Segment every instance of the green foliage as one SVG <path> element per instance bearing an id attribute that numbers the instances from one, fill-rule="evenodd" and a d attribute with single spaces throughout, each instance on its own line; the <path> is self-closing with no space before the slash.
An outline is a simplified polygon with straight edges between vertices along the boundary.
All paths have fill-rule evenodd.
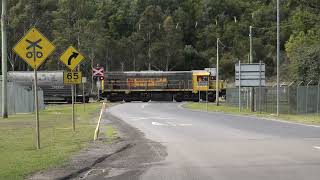
<path id="1" fill-rule="evenodd" d="M 293 79 L 298 80 L 307 81 L 314 80 L 318 81 L 320 74 L 320 60 L 319 62 L 320 56 L 320 31 L 318 30 L 317 32 L 313 31 L 308 31 L 307 33 L 301 32 L 300 34 L 291 37 L 286 46 L 286 49 L 288 53 L 288 57 L 289 57 L 291 61 L 289 67 L 290 74 L 291 74 Z"/>
<path id="2" fill-rule="evenodd" d="M 81 68 L 86 74 L 90 74 L 91 65 L 100 64 L 113 71 L 122 70 L 147 70 L 149 67 L 154 70 L 182 70 L 201 69 L 209 66 L 214 68 L 216 55 L 216 37 L 221 39 L 220 49 L 223 77 L 229 79 L 234 76 L 234 63 L 238 61 L 247 62 L 249 51 L 249 26 L 253 25 L 253 62 L 264 61 L 267 65 L 267 74 L 269 78 L 275 75 L 276 43 L 276 33 L 275 23 L 276 17 L 275 0 L 164 0 L 66 0 L 9 0 L 9 45 L 12 46 L 32 26 L 36 26 L 56 44 L 57 51 L 42 68 L 47 69 L 65 69 L 63 65 L 56 62 L 63 50 L 70 45 L 74 45 L 84 53 L 87 59 Z M 316 45 L 319 41 L 310 36 L 317 36 L 320 22 L 320 10 L 318 0 L 282 0 L 281 5 L 281 51 L 282 55 L 281 62 L 284 72 L 282 77 L 288 77 L 298 79 L 313 79 L 319 71 L 309 74 L 319 54 Z M 26 70 L 28 66 L 11 52 L 9 57 L 12 67 L 18 70 Z"/>

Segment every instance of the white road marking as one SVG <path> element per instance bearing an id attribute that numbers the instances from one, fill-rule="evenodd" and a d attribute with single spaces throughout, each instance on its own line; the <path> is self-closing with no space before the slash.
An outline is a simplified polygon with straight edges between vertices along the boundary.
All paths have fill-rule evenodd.
<path id="1" fill-rule="evenodd" d="M 314 148 L 320 150 L 320 146 L 314 146 Z"/>
<path id="2" fill-rule="evenodd" d="M 171 122 L 165 122 L 168 124 L 172 126 L 177 126 L 177 125 Z"/>
<path id="3" fill-rule="evenodd" d="M 178 108 L 181 109 L 186 110 L 186 108 L 182 107 L 184 104 L 188 104 L 185 102 L 183 103 L 179 103 Z"/>
<path id="4" fill-rule="evenodd" d="M 192 124 L 177 124 L 170 122 L 162 123 L 156 122 L 152 122 L 152 125 L 159 126 L 173 126 L 174 127 L 179 126 L 183 127 L 186 126 L 192 126 Z"/>
<path id="5" fill-rule="evenodd" d="M 166 117 L 153 117 L 153 119 L 167 120 L 172 119 L 174 118 Z"/>
<path id="6" fill-rule="evenodd" d="M 132 121 L 149 120 L 169 120 L 174 118 L 166 117 L 128 117 L 128 119 L 130 119 Z"/>
<path id="7" fill-rule="evenodd" d="M 156 122 L 152 122 L 152 125 L 159 126 L 169 126 L 166 124 L 164 124 Z"/>
<path id="8" fill-rule="evenodd" d="M 147 103 L 145 103 L 141 105 L 142 110 L 143 109 L 148 105 L 150 104 Z"/>
<path id="9" fill-rule="evenodd" d="M 192 124 L 179 124 L 179 126 L 192 126 Z"/>

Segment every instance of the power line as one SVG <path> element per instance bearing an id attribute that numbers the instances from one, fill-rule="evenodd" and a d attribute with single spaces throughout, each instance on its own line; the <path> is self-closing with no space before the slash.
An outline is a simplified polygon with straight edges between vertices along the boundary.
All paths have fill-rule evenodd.
<path id="1" fill-rule="evenodd" d="M 154 25 L 159 27 L 157 28 L 159 29 L 164 26 L 160 24 L 162 23 L 138 23 L 138 28 L 140 31 L 143 27 L 143 25 L 152 26 Z M 277 26 L 264 27 L 258 26 L 253 26 L 253 29 L 264 30 L 272 30 L 270 29 L 276 30 Z M 301 23 L 314 23 L 315 25 L 319 23 L 320 23 L 320 18 L 319 20 L 315 19 L 311 19 L 307 20 L 303 20 Z M 292 27 L 297 25 L 293 23 L 284 23 L 279 25 L 281 26 L 279 27 L 283 28 L 287 28 Z M 184 27 L 187 27 L 183 25 L 185 24 L 184 23 L 178 22 L 174 24 L 176 29 Z M 198 21 L 195 21 L 194 26 L 189 26 L 190 28 L 192 27 L 195 29 L 196 29 L 202 24 Z M 247 25 L 237 23 L 240 21 L 238 20 L 237 19 L 235 23 L 239 25 L 240 26 L 247 27 Z M 203 24 L 204 26 L 215 25 L 213 24 L 218 25 L 214 23 L 208 23 L 207 24 Z"/>

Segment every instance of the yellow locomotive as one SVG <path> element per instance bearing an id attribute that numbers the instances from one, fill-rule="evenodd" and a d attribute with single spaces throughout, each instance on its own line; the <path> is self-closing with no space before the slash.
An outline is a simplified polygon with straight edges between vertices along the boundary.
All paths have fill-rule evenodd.
<path id="1" fill-rule="evenodd" d="M 197 70 L 195 71 L 142 71 L 136 72 L 132 71 L 126 72 L 106 72 L 104 76 L 105 82 L 105 88 L 102 95 L 112 102 L 120 101 L 124 101 L 128 102 L 133 101 L 140 101 L 147 102 L 151 100 L 154 101 L 172 101 L 174 100 L 178 102 L 185 101 L 199 101 L 199 97 L 202 99 L 206 99 L 206 95 L 208 92 L 208 101 L 214 102 L 216 98 L 216 83 L 215 76 L 212 76 L 208 71 L 202 70 Z M 225 96 L 225 81 L 219 81 L 219 96 Z"/>

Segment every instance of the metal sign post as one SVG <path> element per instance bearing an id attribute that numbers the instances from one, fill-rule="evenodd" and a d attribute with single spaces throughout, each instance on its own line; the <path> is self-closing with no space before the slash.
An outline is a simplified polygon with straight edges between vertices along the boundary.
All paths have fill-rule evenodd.
<path id="1" fill-rule="evenodd" d="M 86 104 L 85 99 L 85 89 L 84 91 L 85 84 L 87 80 L 86 77 L 82 77 L 82 91 L 83 99 L 83 103 L 84 113 L 85 111 L 85 102 Z"/>
<path id="2" fill-rule="evenodd" d="M 320 91 L 319 93 L 320 87 L 320 81 L 318 81 L 317 90 L 317 116 L 319 116 L 319 101 Z"/>
<path id="3" fill-rule="evenodd" d="M 206 92 L 206 111 L 208 111 L 208 89 Z"/>
<path id="4" fill-rule="evenodd" d="M 73 131 L 75 131 L 75 117 L 74 102 L 74 86 L 72 83 L 71 87 L 72 97 L 72 123 Z"/>
<path id="5" fill-rule="evenodd" d="M 72 46 L 69 46 L 67 50 L 60 56 L 60 61 L 61 61 L 72 71 L 70 72 L 65 72 L 64 75 L 64 84 L 71 84 L 72 104 L 72 126 L 74 133 L 75 131 L 75 109 L 76 89 L 76 84 L 81 84 L 82 78 L 82 73 L 79 71 L 74 71 L 75 68 L 85 59 L 83 55 L 77 50 Z"/>
<path id="6" fill-rule="evenodd" d="M 35 110 L 36 130 L 36 145 L 37 149 L 40 149 L 40 138 L 39 115 L 39 110 L 37 84 L 37 70 L 46 59 L 54 52 L 55 48 L 55 46 L 39 31 L 35 28 L 31 28 L 25 35 L 15 46 L 12 50 L 17 54 L 27 63 L 34 69 L 34 79 L 33 83 L 34 87 L 34 106 Z"/>
<path id="7" fill-rule="evenodd" d="M 84 83 L 82 83 L 82 93 L 83 99 L 83 103 L 84 113 L 85 111 L 85 94 L 84 87 Z"/>
<path id="8" fill-rule="evenodd" d="M 262 67 L 262 63 L 260 60 L 259 65 L 259 112 L 261 115 L 261 100 L 262 94 L 261 96 L 262 93 L 262 89 L 261 91 L 262 85 L 262 79 L 261 75 Z"/>
<path id="9" fill-rule="evenodd" d="M 38 96 L 37 75 L 37 71 L 38 70 L 34 69 L 34 99 L 34 103 L 36 119 L 36 125 L 37 143 L 37 148 L 40 149 L 40 132 L 39 123 L 39 119 Z M 33 50 L 32 54 L 34 61 L 35 63 L 39 52 L 36 52 L 36 48 L 37 46 L 40 47 L 38 44 L 33 44 L 29 43 L 32 45 L 28 46 L 33 48 Z M 29 51 L 26 56 L 28 57 L 28 55 Z M 30 54 L 29 54 L 30 57 L 32 55 Z M 38 42 L 40 42 L 39 40 Z M 40 55 L 39 56 L 40 58 Z"/>
<path id="10" fill-rule="evenodd" d="M 239 98 L 238 96 L 239 100 L 239 112 L 241 112 L 241 62 L 239 59 Z"/>
<path id="11" fill-rule="evenodd" d="M 306 98 L 305 108 L 306 118 L 307 120 L 308 110 L 308 105 L 309 91 L 309 85 L 314 81 L 312 80 L 308 82 L 306 91 L 306 95 L 305 100 Z"/>
<path id="12" fill-rule="evenodd" d="M 38 102 L 38 94 L 37 87 L 38 89 L 37 82 L 37 71 L 38 70 L 34 69 L 34 105 L 35 109 L 36 123 L 36 131 L 37 137 L 36 139 L 37 149 L 40 149 L 40 136 L 39 119 L 39 110 L 38 105 L 39 107 Z"/>
<path id="13" fill-rule="evenodd" d="M 100 102 L 100 88 L 101 86 L 100 77 L 98 77 L 97 84 L 97 92 L 98 102 Z"/>
<path id="14" fill-rule="evenodd" d="M 75 90 L 76 86 L 74 85 L 79 84 L 81 84 L 82 78 L 82 73 L 80 72 L 74 71 L 70 71 L 72 72 L 64 72 L 63 78 L 64 84 L 70 84 L 71 86 L 72 104 L 72 123 L 73 131 L 75 131 L 75 105 L 74 105 L 76 101 L 76 95 L 75 97 L 76 92 Z"/>

